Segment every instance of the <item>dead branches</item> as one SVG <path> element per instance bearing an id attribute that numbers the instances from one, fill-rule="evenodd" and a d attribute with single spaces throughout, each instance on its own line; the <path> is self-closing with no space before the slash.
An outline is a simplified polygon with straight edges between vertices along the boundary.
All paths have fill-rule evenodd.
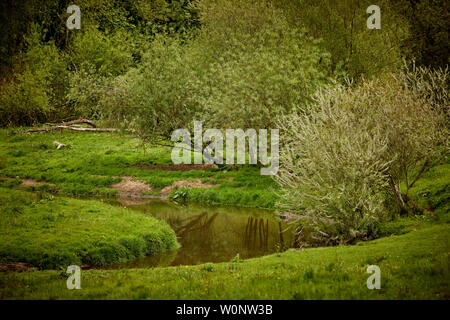
<path id="1" fill-rule="evenodd" d="M 76 120 L 67 122 L 63 122 L 62 125 L 69 126 L 76 124 L 87 124 L 95 128 L 97 127 L 97 124 L 94 122 L 90 120 L 84 119 L 79 119 L 81 120 Z"/>
<path id="2" fill-rule="evenodd" d="M 97 124 L 90 120 L 85 119 L 81 119 L 77 120 L 66 122 L 61 123 L 63 124 L 47 124 L 51 127 L 29 129 L 22 131 L 22 133 L 43 132 L 47 132 L 55 130 L 61 130 L 65 129 L 74 131 L 97 132 L 116 132 L 120 130 L 113 128 L 97 128 Z M 89 124 L 92 128 L 88 127 L 74 126 L 78 124 Z M 131 132 L 135 131 L 130 129 L 131 130 L 125 130 Z"/>
<path id="3" fill-rule="evenodd" d="M 64 129 L 76 131 L 100 132 L 114 132 L 118 131 L 118 129 L 112 128 L 95 128 L 75 127 L 63 125 L 57 125 L 59 126 L 55 126 L 47 128 L 39 128 L 24 130 L 23 133 L 38 132 L 47 132 L 55 130 L 60 130 Z"/>
<path id="4" fill-rule="evenodd" d="M 61 148 L 66 146 L 66 145 L 57 141 L 53 141 L 53 144 L 57 145 L 57 148 L 55 149 L 59 150 Z"/>

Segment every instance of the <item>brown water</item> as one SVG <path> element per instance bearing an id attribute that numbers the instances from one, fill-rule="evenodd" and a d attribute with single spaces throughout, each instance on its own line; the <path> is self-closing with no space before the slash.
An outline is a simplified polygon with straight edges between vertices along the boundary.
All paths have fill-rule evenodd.
<path id="1" fill-rule="evenodd" d="M 145 205 L 131 206 L 126 207 L 151 215 L 168 223 L 175 231 L 181 246 L 178 250 L 131 261 L 127 263 L 113 266 L 110 268 L 142 268 L 160 266 L 193 265 L 210 262 L 220 262 L 229 261 L 238 254 L 241 259 L 258 257 L 287 249 L 291 246 L 294 237 L 292 231 L 287 224 L 279 220 L 273 212 L 263 210 L 228 207 L 210 207 L 194 205 L 182 206 L 158 200 L 153 200 Z"/>

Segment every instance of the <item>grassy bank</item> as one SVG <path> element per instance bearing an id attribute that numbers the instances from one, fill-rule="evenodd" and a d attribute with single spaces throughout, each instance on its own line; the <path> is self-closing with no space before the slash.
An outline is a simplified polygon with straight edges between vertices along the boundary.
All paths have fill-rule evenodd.
<path id="1" fill-rule="evenodd" d="M 448 218 L 448 215 L 444 215 L 450 211 L 450 163 L 445 163 L 431 168 L 415 185 L 411 190 L 411 196 L 418 205 L 422 208 L 424 208 L 440 216 Z"/>
<path id="2" fill-rule="evenodd" d="M 215 184 L 213 188 L 186 189 L 178 193 L 177 199 L 209 204 L 232 205 L 245 207 L 274 208 L 277 198 L 273 191 L 278 189 L 271 177 L 259 175 L 259 168 L 247 166 L 237 166 L 220 170 L 214 168 L 207 170 L 171 171 L 157 169 L 151 170 L 136 165 L 172 165 L 171 156 L 171 148 L 154 146 L 146 149 L 145 153 L 138 139 L 128 135 L 103 133 L 68 132 L 56 133 L 37 133 L 21 134 L 19 129 L 13 130 L 0 130 L 0 177 L 13 178 L 17 180 L 0 181 L 3 185 L 14 185 L 26 178 L 48 183 L 30 188 L 34 190 L 39 189 L 54 191 L 62 195 L 77 196 L 117 196 L 117 191 L 108 187 L 120 181 L 122 176 L 129 176 L 146 183 L 157 193 L 162 189 L 180 180 L 194 181 L 199 179 L 204 183 Z M 53 144 L 55 140 L 68 145 L 58 151 Z M 173 190 L 171 196 L 175 195 L 177 191 Z"/>
<path id="3" fill-rule="evenodd" d="M 174 249 L 178 246 L 174 231 L 164 222 L 149 216 L 129 210 L 108 205 L 98 201 L 63 198 L 41 193 L 37 194 L 23 191 L 0 188 L 0 262 L 26 262 L 42 269 L 57 268 L 61 266 L 66 267 L 71 264 L 107 265 L 122 262 L 152 254 L 159 253 Z"/>
<path id="4" fill-rule="evenodd" d="M 66 274 L 55 271 L 41 271 L 18 273 L 0 273 L 0 298 L 5 299 L 413 299 L 450 299 L 450 277 L 448 261 L 449 239 L 449 224 L 440 224 L 412 231 L 405 235 L 388 237 L 354 246 L 345 246 L 300 250 L 292 250 L 282 253 L 245 261 L 185 267 L 175 267 L 150 269 L 94 270 L 82 271 L 81 280 L 81 290 L 67 290 L 66 285 Z M 381 290 L 370 290 L 366 288 L 367 267 L 374 264 L 381 268 Z"/>

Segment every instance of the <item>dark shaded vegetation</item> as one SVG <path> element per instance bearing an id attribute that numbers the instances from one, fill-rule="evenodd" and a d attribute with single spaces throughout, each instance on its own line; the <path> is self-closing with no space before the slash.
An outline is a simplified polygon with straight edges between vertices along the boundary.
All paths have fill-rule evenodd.
<path id="1" fill-rule="evenodd" d="M 382 1 L 378 4 L 382 9 L 382 30 L 366 29 L 367 9 L 371 1 L 356 0 L 340 2 L 299 0 L 248 1 L 218 2 L 180 0 L 174 1 L 103 1 L 82 0 L 77 3 L 82 13 L 82 30 L 66 30 L 68 1 L 52 1 L 32 0 L 19 2 L 8 0 L 0 4 L 1 19 L 0 58 L 0 126 L 27 125 L 83 116 L 94 119 L 102 119 L 138 129 L 139 137 L 150 141 L 161 134 L 167 136 L 173 128 L 188 124 L 194 116 L 217 126 L 267 127 L 279 112 L 292 110 L 293 105 L 305 105 L 318 87 L 329 84 L 334 80 L 341 81 L 347 76 L 355 79 L 376 76 L 383 72 L 397 70 L 405 59 L 423 65 L 445 68 L 448 62 L 448 9 L 443 1 Z"/>

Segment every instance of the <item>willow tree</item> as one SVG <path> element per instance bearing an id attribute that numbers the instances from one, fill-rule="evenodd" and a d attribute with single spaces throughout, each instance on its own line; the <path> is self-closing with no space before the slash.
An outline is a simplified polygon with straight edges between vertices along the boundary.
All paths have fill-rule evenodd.
<path id="1" fill-rule="evenodd" d="M 309 110 L 296 112 L 282 118 L 279 122 L 281 128 L 280 173 L 276 178 L 282 189 L 281 206 L 297 218 L 299 229 L 307 230 L 318 242 L 339 243 L 374 237 L 378 222 L 388 217 L 388 204 L 395 201 L 399 213 L 408 211 L 413 205 L 408 191 L 440 155 L 448 155 L 448 128 L 443 110 L 449 108 L 448 102 L 437 109 L 432 101 L 433 93 L 427 94 L 411 85 L 410 81 L 424 79 L 419 75 L 426 73 L 428 78 L 439 84 L 438 78 L 447 78 L 447 71 L 434 72 L 426 69 L 401 74 L 388 74 L 376 80 L 364 81 L 357 85 L 340 86 L 318 94 L 316 102 Z"/>

